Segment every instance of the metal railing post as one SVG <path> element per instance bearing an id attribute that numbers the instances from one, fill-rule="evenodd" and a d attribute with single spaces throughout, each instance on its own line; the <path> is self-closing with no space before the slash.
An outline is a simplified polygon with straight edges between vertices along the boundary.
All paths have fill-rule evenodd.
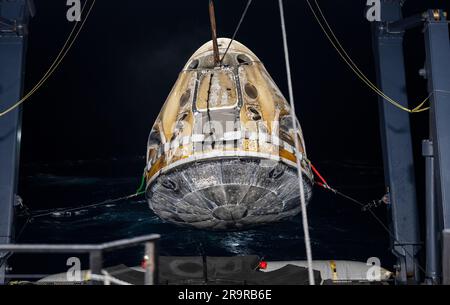
<path id="1" fill-rule="evenodd" d="M 147 242 L 145 245 L 145 256 L 146 260 L 145 271 L 145 285 L 157 285 L 158 283 L 158 246 L 156 241 L 150 241 L 152 242 Z"/>
<path id="2" fill-rule="evenodd" d="M 98 275 L 102 275 L 103 258 L 103 254 L 101 250 L 97 250 L 95 251 L 91 251 L 89 254 L 89 262 L 90 270 L 91 274 Z M 94 280 L 92 284 L 100 284 L 98 281 Z"/>

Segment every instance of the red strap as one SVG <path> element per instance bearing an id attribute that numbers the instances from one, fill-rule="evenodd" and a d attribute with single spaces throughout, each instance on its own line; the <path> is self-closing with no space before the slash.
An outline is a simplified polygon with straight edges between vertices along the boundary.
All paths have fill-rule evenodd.
<path id="1" fill-rule="evenodd" d="M 313 171 L 321 181 L 323 183 L 317 182 L 318 185 L 323 186 L 328 186 L 328 183 L 326 181 L 317 170 L 312 164 L 311 162 L 310 164 L 311 168 Z"/>

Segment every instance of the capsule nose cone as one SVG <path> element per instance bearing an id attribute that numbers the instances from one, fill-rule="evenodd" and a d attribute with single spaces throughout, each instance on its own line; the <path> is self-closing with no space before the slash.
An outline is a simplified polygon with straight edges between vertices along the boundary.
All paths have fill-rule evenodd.
<path id="1" fill-rule="evenodd" d="M 253 52 L 244 45 L 237 41 L 226 38 L 218 38 L 218 43 L 219 53 L 225 65 L 227 59 L 223 57 L 226 51 L 228 55 L 233 53 L 241 55 L 249 61 L 259 62 L 260 60 Z M 199 61 L 203 62 L 203 67 L 205 64 L 205 59 L 212 54 L 213 50 L 213 45 L 211 40 L 203 45 L 191 56 L 183 70 L 194 68 L 192 67 L 198 68 Z"/>

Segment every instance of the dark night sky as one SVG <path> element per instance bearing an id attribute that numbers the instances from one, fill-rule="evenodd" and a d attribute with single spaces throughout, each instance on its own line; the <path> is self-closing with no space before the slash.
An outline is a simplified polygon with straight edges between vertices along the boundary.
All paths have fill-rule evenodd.
<path id="1" fill-rule="evenodd" d="M 90 159 L 144 155 L 148 133 L 182 67 L 194 51 L 210 38 L 207 0 L 183 1 L 115 1 L 97 0 L 97 4 L 79 38 L 60 67 L 42 88 L 24 106 L 24 115 L 22 159 L 26 162 Z M 285 5 L 298 116 L 303 128 L 310 159 L 318 161 L 329 160 L 364 160 L 381 165 L 381 153 L 379 137 L 377 97 L 357 79 L 342 61 L 321 32 L 304 1 L 286 0 Z M 277 0 L 254 0 L 237 38 L 259 56 L 286 97 L 287 89 Z M 26 89 L 31 88 L 42 76 L 62 46 L 72 26 L 65 18 L 67 8 L 64 1 L 36 0 L 37 14 L 31 23 L 27 64 Z M 370 24 L 364 19 L 365 0 L 321 0 L 322 7 L 343 44 L 355 60 L 371 79 L 375 80 L 371 44 Z M 425 82 L 416 75 L 424 62 L 422 32 L 418 29 L 407 35 L 407 59 L 410 97 L 413 105 L 426 95 Z M 216 0 L 216 12 L 219 36 L 231 36 L 247 0 Z M 448 1 L 408 0 L 404 10 L 406 15 L 420 12 L 429 7 L 449 8 Z M 413 117 L 416 148 L 427 134 L 427 114 L 420 114 Z"/>

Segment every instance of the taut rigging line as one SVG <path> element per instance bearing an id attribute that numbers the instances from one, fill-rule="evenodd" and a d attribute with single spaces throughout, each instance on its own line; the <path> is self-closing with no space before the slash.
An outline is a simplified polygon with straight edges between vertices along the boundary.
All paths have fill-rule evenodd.
<path id="1" fill-rule="evenodd" d="M 71 31 L 63 46 L 55 59 L 44 75 L 38 83 L 24 96 L 18 101 L 3 111 L 0 112 L 0 118 L 4 116 L 15 109 L 21 105 L 31 97 L 36 91 L 42 87 L 42 86 L 54 72 L 59 66 L 67 54 L 70 50 L 76 40 L 84 26 L 97 0 L 92 0 L 91 4 L 87 12 L 85 17 L 77 29 L 78 22 L 76 22 Z M 81 14 L 83 13 L 86 7 L 87 0 L 82 7 Z"/>
<path id="2" fill-rule="evenodd" d="M 348 53 L 342 45 L 329 24 L 317 0 L 314 0 L 317 12 L 313 7 L 310 0 L 306 0 L 307 3 L 315 19 L 319 25 L 326 37 L 340 56 L 361 81 L 377 94 L 385 100 L 393 105 L 398 108 L 409 113 L 417 113 L 425 111 L 430 109 L 430 107 L 423 107 L 430 98 L 432 93 L 421 102 L 416 108 L 410 109 L 402 105 L 387 95 L 372 82 L 361 70 L 351 58 Z M 323 21 L 320 19 L 321 17 Z"/>

